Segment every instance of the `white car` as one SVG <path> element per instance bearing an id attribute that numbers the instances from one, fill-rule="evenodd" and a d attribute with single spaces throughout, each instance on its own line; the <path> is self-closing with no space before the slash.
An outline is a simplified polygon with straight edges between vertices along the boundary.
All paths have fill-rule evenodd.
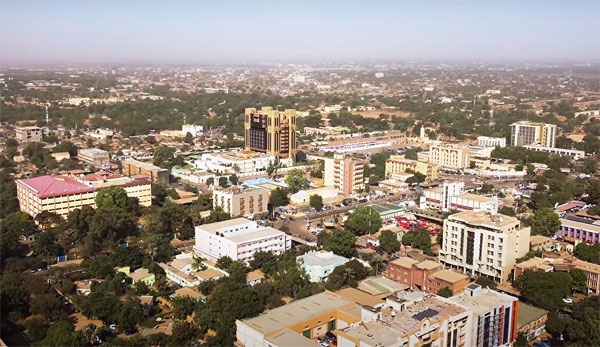
<path id="1" fill-rule="evenodd" d="M 573 302 L 573 300 L 569 298 L 563 298 L 563 302 L 567 304 L 572 304 Z"/>

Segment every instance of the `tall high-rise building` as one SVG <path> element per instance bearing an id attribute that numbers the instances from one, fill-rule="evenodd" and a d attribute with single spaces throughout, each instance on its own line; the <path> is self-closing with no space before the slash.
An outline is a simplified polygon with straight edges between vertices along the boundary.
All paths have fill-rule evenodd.
<path id="1" fill-rule="evenodd" d="M 541 145 L 543 147 L 555 147 L 557 127 L 553 124 L 540 123 L 527 121 L 520 121 L 511 124 L 511 146 Z"/>
<path id="2" fill-rule="evenodd" d="M 294 160 L 296 152 L 296 110 L 290 109 L 283 111 L 273 110 L 273 107 L 262 107 L 260 111 L 253 108 L 246 108 L 245 113 L 245 149 L 253 151 L 265 153 L 283 159 L 289 159 Z"/>
<path id="3" fill-rule="evenodd" d="M 329 158 L 325 159 L 324 182 L 326 186 L 334 187 L 340 192 L 346 194 L 351 194 L 364 189 L 364 183 L 365 181 L 363 172 L 365 163 L 363 159 L 356 158 L 342 154 L 335 154 L 333 158 Z"/>
<path id="4" fill-rule="evenodd" d="M 440 262 L 446 266 L 455 269 L 474 275 L 487 277 L 498 282 L 506 281 L 518 258 L 522 257 L 529 251 L 530 227 L 523 227 L 517 218 L 509 216 L 481 211 L 467 211 L 451 215 L 444 220 L 443 235 L 443 243 L 439 256 Z"/>

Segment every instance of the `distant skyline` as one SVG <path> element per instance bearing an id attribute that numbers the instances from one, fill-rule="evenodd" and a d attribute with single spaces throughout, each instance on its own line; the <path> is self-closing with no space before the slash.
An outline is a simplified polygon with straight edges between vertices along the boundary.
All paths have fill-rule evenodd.
<path id="1" fill-rule="evenodd" d="M 557 1 L 553 0 L 511 1 L 289 1 L 174 1 L 108 0 L 102 1 L 76 0 L 0 0 L 0 63 L 3 67 L 36 64 L 76 63 L 171 64 L 290 62 L 307 63 L 330 61 L 404 61 L 409 60 L 514 62 L 523 61 L 599 63 L 600 59 L 600 1 Z"/>

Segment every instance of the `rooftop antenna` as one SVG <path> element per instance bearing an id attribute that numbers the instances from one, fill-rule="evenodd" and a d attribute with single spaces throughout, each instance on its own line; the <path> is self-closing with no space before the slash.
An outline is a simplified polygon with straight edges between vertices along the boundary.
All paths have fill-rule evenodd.
<path id="1" fill-rule="evenodd" d="M 45 108 L 45 114 L 46 122 L 46 126 L 49 130 L 49 118 L 48 105 L 46 105 Z"/>

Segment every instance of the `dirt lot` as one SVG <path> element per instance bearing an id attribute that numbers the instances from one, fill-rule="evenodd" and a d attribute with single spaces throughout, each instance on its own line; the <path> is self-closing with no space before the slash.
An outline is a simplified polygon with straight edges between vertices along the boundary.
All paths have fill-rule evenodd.
<path id="1" fill-rule="evenodd" d="M 366 111 L 352 112 L 354 113 L 363 116 L 361 117 L 372 118 L 378 118 L 380 114 L 384 113 L 391 116 L 408 117 L 412 114 L 409 112 L 404 112 L 392 110 L 379 109 L 379 110 L 370 111 Z"/>

